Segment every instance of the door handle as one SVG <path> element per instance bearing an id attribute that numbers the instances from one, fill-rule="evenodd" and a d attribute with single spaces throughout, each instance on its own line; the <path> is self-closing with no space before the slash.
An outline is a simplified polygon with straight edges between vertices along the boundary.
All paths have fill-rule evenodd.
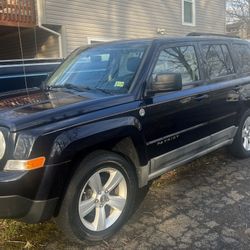
<path id="1" fill-rule="evenodd" d="M 204 95 L 199 95 L 194 98 L 194 99 L 198 101 L 209 98 L 209 95 L 207 94 L 202 94 Z"/>

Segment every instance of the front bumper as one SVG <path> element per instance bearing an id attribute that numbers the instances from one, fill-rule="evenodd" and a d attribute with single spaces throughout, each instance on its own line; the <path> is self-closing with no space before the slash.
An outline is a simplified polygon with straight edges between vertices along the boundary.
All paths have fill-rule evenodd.
<path id="1" fill-rule="evenodd" d="M 5 218 L 18 219 L 23 221 L 27 223 L 36 223 L 44 221 L 50 219 L 53 215 L 57 205 L 58 199 L 59 198 L 49 199 L 50 200 L 37 201 L 31 200 L 24 197 L 18 196 L 4 196 L 0 197 L 0 218 Z"/>
<path id="2" fill-rule="evenodd" d="M 67 175 L 67 171 L 66 164 L 59 164 L 52 166 L 47 166 L 40 169 L 29 171 L 22 171 L 10 172 L 0 171 L 0 218 L 6 218 L 19 219 L 29 223 L 37 223 L 51 218 L 55 213 L 58 203 L 58 201 L 65 187 L 65 179 Z"/>

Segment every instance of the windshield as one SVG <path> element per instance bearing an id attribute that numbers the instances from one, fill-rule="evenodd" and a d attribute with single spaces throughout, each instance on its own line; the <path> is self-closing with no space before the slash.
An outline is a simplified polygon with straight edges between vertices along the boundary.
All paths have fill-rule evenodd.
<path id="1" fill-rule="evenodd" d="M 147 46 L 124 45 L 123 46 L 119 45 L 100 46 L 83 50 L 78 50 L 72 53 L 67 59 L 50 78 L 46 84 L 51 88 L 70 88 L 79 91 L 100 91 L 111 94 L 113 93 L 118 94 L 127 93 L 130 87 L 141 62 Z"/>

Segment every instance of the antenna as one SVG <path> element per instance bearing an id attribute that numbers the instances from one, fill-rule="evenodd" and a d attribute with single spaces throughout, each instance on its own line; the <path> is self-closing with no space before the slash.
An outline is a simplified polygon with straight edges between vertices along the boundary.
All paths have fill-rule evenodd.
<path id="1" fill-rule="evenodd" d="M 18 28 L 19 42 L 21 54 L 22 59 L 22 63 L 24 75 L 24 79 L 25 83 L 26 92 L 29 98 L 29 93 L 27 81 L 26 70 L 24 62 L 24 57 L 23 48 L 21 34 L 20 28 L 20 24 L 18 21 Z"/>
<path id="2" fill-rule="evenodd" d="M 36 27 L 35 25 L 33 29 L 34 31 L 34 39 L 35 43 L 36 55 L 36 59 L 38 54 L 37 40 Z"/>

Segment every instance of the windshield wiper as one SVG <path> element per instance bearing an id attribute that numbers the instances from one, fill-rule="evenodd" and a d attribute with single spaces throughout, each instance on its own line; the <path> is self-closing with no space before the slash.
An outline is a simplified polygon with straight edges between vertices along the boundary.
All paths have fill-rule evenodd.
<path id="1" fill-rule="evenodd" d="M 108 90 L 100 88 L 96 88 L 94 89 L 87 87 L 79 87 L 73 84 L 69 83 L 66 83 L 62 85 L 51 85 L 46 87 L 46 90 L 60 89 L 64 89 L 63 88 L 76 91 L 80 92 L 89 91 L 94 91 L 96 90 L 102 92 L 106 94 L 111 94 L 112 92 Z"/>
<path id="2" fill-rule="evenodd" d="M 112 91 L 106 90 L 107 89 L 98 88 L 94 88 L 97 90 L 106 94 L 112 94 Z"/>
<path id="3" fill-rule="evenodd" d="M 88 88 L 82 88 L 70 83 L 66 83 L 62 85 L 55 85 L 47 86 L 48 91 L 49 90 L 65 88 L 65 89 L 74 90 L 80 92 L 86 91 L 87 90 L 91 90 Z"/>
<path id="4" fill-rule="evenodd" d="M 69 83 L 66 83 L 62 85 L 64 87 L 62 88 L 71 89 L 76 91 L 80 91 L 81 92 L 86 90 L 83 88 L 81 88 L 73 84 Z"/>

